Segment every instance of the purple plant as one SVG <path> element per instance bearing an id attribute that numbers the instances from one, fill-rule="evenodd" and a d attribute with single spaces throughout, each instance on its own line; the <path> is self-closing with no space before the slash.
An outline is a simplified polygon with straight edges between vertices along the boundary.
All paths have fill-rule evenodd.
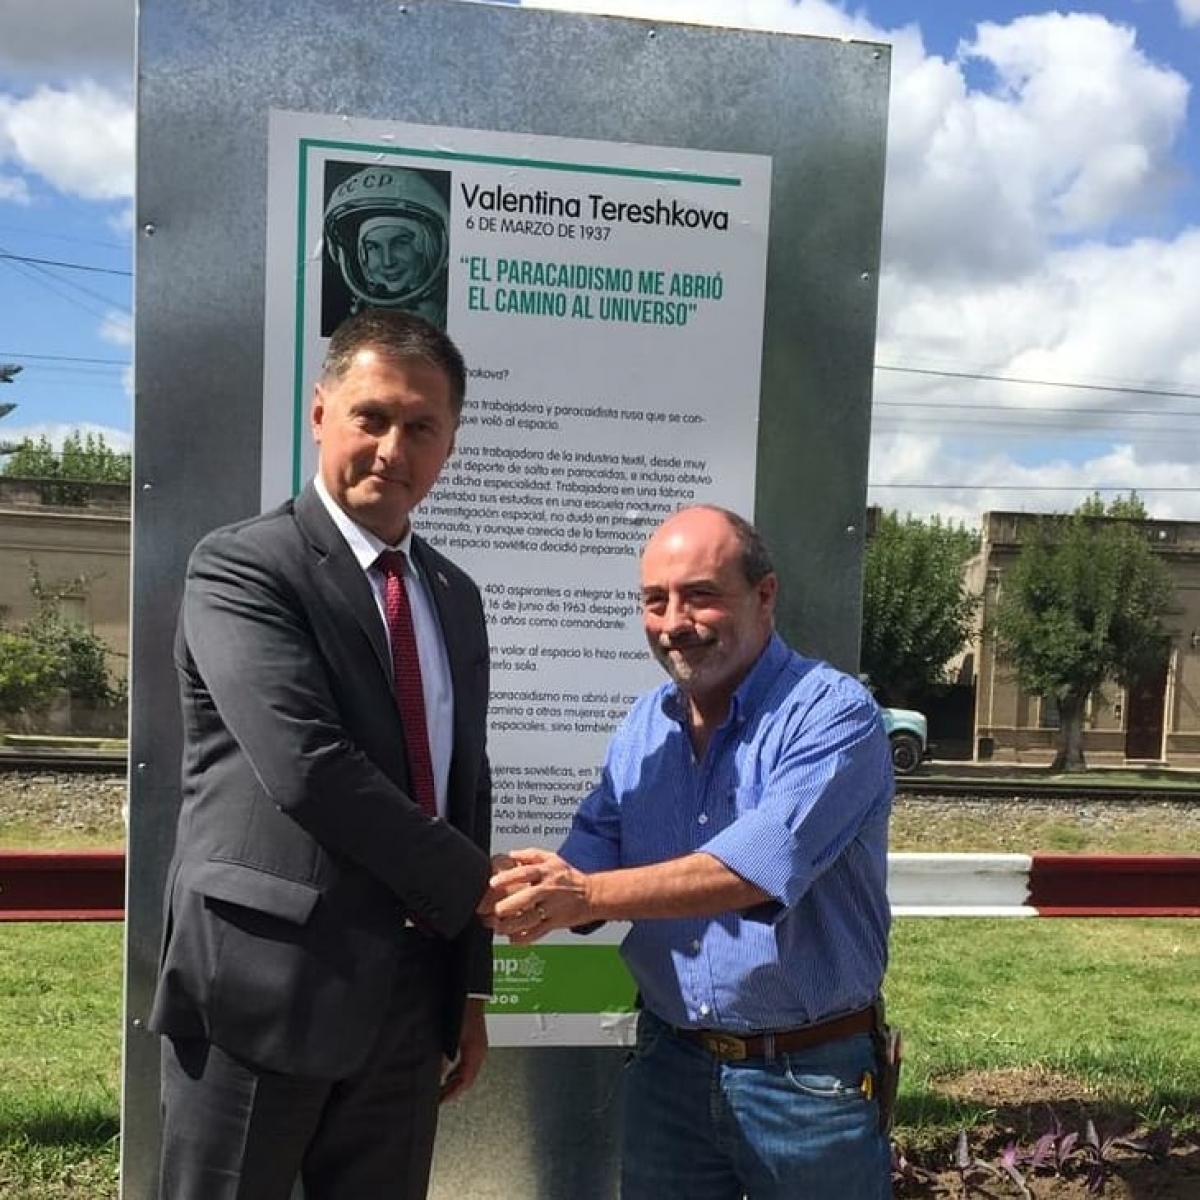
<path id="1" fill-rule="evenodd" d="M 968 1136 L 966 1130 L 959 1131 L 952 1167 L 958 1172 L 962 1197 L 969 1197 L 976 1183 L 986 1179 L 999 1177 L 1002 1173 L 998 1168 L 987 1162 L 976 1157 L 970 1150 Z"/>
<path id="2" fill-rule="evenodd" d="M 1039 1137 L 1031 1150 L 1022 1160 L 1024 1165 L 1031 1171 L 1048 1171 L 1053 1174 L 1061 1174 L 1064 1167 L 1076 1154 L 1080 1134 L 1067 1130 L 1053 1109 L 1048 1109 L 1051 1126 L 1050 1130 Z"/>
<path id="3" fill-rule="evenodd" d="M 1033 1200 L 1026 1184 L 1024 1175 L 1019 1168 L 1023 1160 L 1018 1144 L 1010 1141 L 1005 1147 L 998 1161 L 998 1165 L 1002 1173 L 1008 1176 L 1017 1188 L 1020 1195 L 1025 1200 Z"/>
<path id="4" fill-rule="evenodd" d="M 905 1184 L 919 1185 L 931 1183 L 935 1178 L 934 1173 L 923 1168 L 908 1160 L 898 1145 L 894 1141 L 891 1146 L 891 1167 L 892 1181 L 894 1185 Z"/>
<path id="5" fill-rule="evenodd" d="M 1169 1127 L 1157 1127 L 1139 1138 L 1100 1135 L 1093 1120 L 1087 1119 L 1083 1132 L 1068 1130 L 1053 1109 L 1047 1108 L 1051 1128 L 1039 1137 L 1027 1152 L 1015 1140 L 1008 1142 L 993 1164 L 973 1154 L 966 1129 L 959 1131 L 951 1166 L 958 1176 L 960 1196 L 966 1198 L 983 1191 L 984 1185 L 994 1179 L 1007 1178 L 1025 1200 L 1033 1200 L 1027 1180 L 1030 1175 L 1040 1173 L 1061 1176 L 1081 1168 L 1086 1189 L 1091 1195 L 1102 1196 L 1113 1168 L 1115 1150 L 1124 1150 L 1142 1154 L 1156 1161 L 1165 1160 L 1175 1139 Z M 909 1161 L 894 1142 L 892 1148 L 892 1183 L 919 1186 L 935 1182 L 938 1175 Z"/>

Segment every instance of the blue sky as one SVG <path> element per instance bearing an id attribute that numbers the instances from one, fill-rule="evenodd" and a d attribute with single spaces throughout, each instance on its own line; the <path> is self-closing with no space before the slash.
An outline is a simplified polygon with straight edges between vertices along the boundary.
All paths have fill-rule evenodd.
<path id="1" fill-rule="evenodd" d="M 1092 489 L 1138 490 L 1155 516 L 1200 521 L 1200 124 L 1192 85 L 1200 75 L 1200 0 L 1085 0 L 1061 10 L 1030 0 L 710 0 L 539 0 L 545 6 L 888 41 L 894 47 L 870 486 L 870 501 L 904 512 L 937 513 L 972 524 L 988 509 L 1058 511 L 1072 507 Z M 0 0 L 0 362 L 20 362 L 25 370 L 0 396 L 19 407 L 0 423 L 0 440 L 78 428 L 103 431 L 112 445 L 128 445 L 131 427 L 134 0 Z"/>

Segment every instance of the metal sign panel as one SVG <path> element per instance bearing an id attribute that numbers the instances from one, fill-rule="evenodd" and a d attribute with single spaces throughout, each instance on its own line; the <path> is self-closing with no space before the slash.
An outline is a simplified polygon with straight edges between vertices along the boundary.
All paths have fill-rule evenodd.
<path id="1" fill-rule="evenodd" d="M 783 581 L 779 624 L 793 641 L 846 667 L 855 666 L 889 53 L 878 45 L 436 0 L 232 3 L 227 0 L 142 0 L 139 12 L 139 123 L 131 807 L 122 1194 L 139 1200 L 157 1193 L 158 1045 L 142 1026 L 152 990 L 161 928 L 161 885 L 174 837 L 180 738 L 170 646 L 186 556 L 211 527 L 257 512 L 269 490 L 270 463 L 301 453 L 295 431 L 270 418 L 271 404 L 295 407 L 311 369 L 299 312 L 312 312 L 319 347 L 323 283 L 305 309 L 306 267 L 334 253 L 317 230 L 377 158 L 419 174 L 446 199 L 452 246 L 434 302 L 478 373 L 471 390 L 505 417 L 529 399 L 482 372 L 553 367 L 537 403 L 556 393 L 567 407 L 586 389 L 631 394 L 630 414 L 708 413 L 723 445 L 748 447 L 718 464 L 696 498 L 750 508 L 774 549 Z M 655 238 L 636 238 L 613 208 L 554 214 L 555 223 L 609 227 L 612 253 L 547 248 L 514 226 L 502 241 L 465 243 L 467 198 L 497 193 L 482 161 L 491 156 L 548 193 L 533 172 L 580 165 L 594 172 L 579 201 L 646 206 L 656 174 L 748 180 L 743 265 L 765 248 L 728 318 L 705 296 L 694 311 L 713 324 L 690 348 L 656 325 L 630 330 L 609 344 L 582 321 L 531 310 L 496 314 L 501 259 L 528 283 L 539 262 L 631 268 L 633 284 L 605 292 L 612 311 L 647 313 L 672 273 L 707 274 L 700 246 L 656 264 Z M 620 1053 L 606 1047 L 496 1049 L 476 1093 L 444 1114 L 433 1194 L 507 1197 L 613 1195 Z M 473 430 L 480 451 L 543 445 L 547 429 Z M 319 184 L 286 180 L 304 142 Z M 283 228 L 308 231 L 279 257 L 271 248 Z M 371 281 L 350 270 L 342 274 L 343 302 Z M 535 554 L 506 586 L 544 569 Z M 604 453 L 636 455 L 623 432 Z M 698 353 L 711 369 L 693 378 L 685 368 Z M 385 153 L 397 146 L 426 155 L 423 163 Z M 285 343 L 285 380 L 269 363 Z M 523 345 L 519 358 L 503 358 L 514 335 Z M 515 655 L 529 643 L 495 636 Z M 574 304 L 556 296 L 519 304 Z M 656 385 L 636 391 L 640 371 Z"/>

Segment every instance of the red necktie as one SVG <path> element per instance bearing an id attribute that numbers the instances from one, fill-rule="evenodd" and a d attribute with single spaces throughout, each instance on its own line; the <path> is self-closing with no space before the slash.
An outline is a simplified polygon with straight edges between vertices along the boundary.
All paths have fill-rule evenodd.
<path id="1" fill-rule="evenodd" d="M 436 798 L 419 659 L 410 605 L 404 578 L 406 558 L 402 551 L 383 551 L 376 560 L 386 577 L 385 610 L 391 648 L 395 696 L 402 722 L 410 769 L 411 796 L 430 817 L 437 816 Z"/>

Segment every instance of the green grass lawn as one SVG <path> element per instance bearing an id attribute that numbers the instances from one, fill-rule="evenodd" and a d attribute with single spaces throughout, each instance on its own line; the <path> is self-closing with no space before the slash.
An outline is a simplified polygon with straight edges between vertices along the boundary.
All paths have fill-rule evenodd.
<path id="1" fill-rule="evenodd" d="M 896 921 L 887 987 L 890 1017 L 905 1033 L 905 1059 L 896 1138 L 907 1148 L 943 1141 L 961 1127 L 1018 1122 L 1042 1081 L 1056 1102 L 1084 1103 L 1092 1115 L 1124 1113 L 1145 1123 L 1196 1130 L 1200 1119 L 1200 920 L 920 919 Z M 116 1195 L 120 1070 L 122 927 L 117 924 L 0 924 L 0 1198 L 8 1200 L 112 1200 Z M 1123 809 L 1091 804 L 1073 814 L 1028 807 L 999 821 L 985 807 L 965 806 L 931 827 L 930 814 L 914 803 L 898 812 L 893 832 L 894 849 L 1073 849 L 1085 853 L 1200 853 L 1200 822 L 1173 805 L 1147 808 L 1123 820 Z M 1014 1077 L 1022 1086 L 1005 1090 Z"/>
<path id="2" fill-rule="evenodd" d="M 956 1095 L 954 1082 L 992 1072 L 1038 1073 L 1071 1083 L 1076 1097 L 1101 1112 L 1126 1110 L 1147 1122 L 1195 1128 L 1200 1090 L 1200 1023 L 1195 1019 L 1200 988 L 1200 929 L 1188 920 L 1036 920 L 905 919 L 897 922 L 888 984 L 890 1016 L 904 1031 L 906 1052 L 897 1137 L 911 1144 L 937 1140 L 960 1127 L 1008 1117 L 1003 1100 Z M 13 925 L 0 927 L 0 1198 L 31 1200 L 70 1197 L 106 1200 L 116 1194 L 121 984 L 121 926 L 113 924 Z"/>
<path id="3" fill-rule="evenodd" d="M 0 1197 L 43 1200 L 71 1197 L 105 1200 L 116 1195 L 120 1065 L 122 930 L 121 924 L 0 924 Z"/>
<path id="4" fill-rule="evenodd" d="M 901 919 L 895 925 L 888 985 L 889 1013 L 906 1035 L 900 1121 L 912 1127 L 971 1124 L 1004 1104 L 956 1097 L 955 1081 L 969 1075 L 1016 1072 L 1024 1077 L 1059 1076 L 1057 1091 L 1101 1110 L 1126 1111 L 1151 1124 L 1162 1121 L 1195 1129 L 1200 1117 L 1200 927 L 1189 919 L 1089 920 Z"/>

